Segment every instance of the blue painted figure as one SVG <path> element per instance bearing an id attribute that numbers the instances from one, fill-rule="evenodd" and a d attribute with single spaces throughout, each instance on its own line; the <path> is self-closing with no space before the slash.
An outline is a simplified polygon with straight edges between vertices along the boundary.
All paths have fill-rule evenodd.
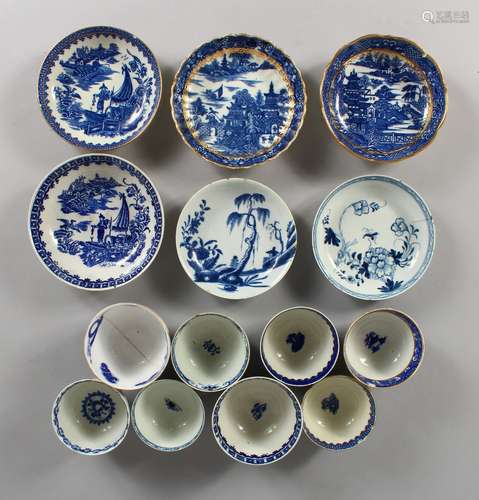
<path id="1" fill-rule="evenodd" d="M 103 362 L 102 362 L 100 366 L 100 369 L 104 378 L 110 383 L 112 384 L 116 384 L 119 380 L 111 371 L 107 364 Z"/>
<path id="2" fill-rule="evenodd" d="M 183 411 L 181 407 L 176 403 L 170 399 L 169 398 L 165 398 L 165 404 L 168 409 L 175 412 L 179 412 Z"/>
<path id="3" fill-rule="evenodd" d="M 331 393 L 329 397 L 324 398 L 321 403 L 321 406 L 323 410 L 328 411 L 334 415 L 338 412 L 339 408 L 339 401 L 335 394 Z"/>
<path id="4" fill-rule="evenodd" d="M 303 347 L 305 342 L 305 337 L 303 333 L 302 332 L 299 332 L 295 333 L 290 333 L 287 337 L 285 342 L 291 345 L 291 349 L 293 353 L 299 352 Z"/>
<path id="5" fill-rule="evenodd" d="M 217 354 L 220 354 L 221 350 L 219 346 L 218 346 L 210 339 L 203 342 L 203 347 L 209 354 L 213 356 Z"/>
<path id="6" fill-rule="evenodd" d="M 252 409 L 251 410 L 251 414 L 255 420 L 257 420 L 261 419 L 264 413 L 267 409 L 267 404 L 265 403 L 255 403 Z"/>
<path id="7" fill-rule="evenodd" d="M 82 416 L 87 419 L 89 423 L 100 426 L 109 422 L 115 413 L 115 403 L 109 394 L 101 391 L 97 391 L 90 393 L 82 400 L 81 407 Z"/>
<path id="8" fill-rule="evenodd" d="M 376 332 L 370 331 L 365 337 L 364 342 L 368 349 L 369 349 L 374 353 L 378 352 L 386 341 L 387 337 L 388 336 L 382 336 L 384 337 L 379 336 Z"/>

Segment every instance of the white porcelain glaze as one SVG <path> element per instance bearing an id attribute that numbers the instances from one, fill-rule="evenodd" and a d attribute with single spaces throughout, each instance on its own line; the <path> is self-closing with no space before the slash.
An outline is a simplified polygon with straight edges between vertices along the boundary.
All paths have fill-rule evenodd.
<path id="1" fill-rule="evenodd" d="M 350 371 L 359 381 L 373 387 L 389 387 L 397 385 L 411 377 L 417 370 L 422 360 L 424 349 L 424 343 L 422 335 L 415 322 L 404 313 L 391 309 L 378 309 L 367 313 L 356 320 L 349 328 L 344 341 L 344 357 Z"/>
<path id="2" fill-rule="evenodd" d="M 314 309 L 306 307 L 294 307 L 283 311 L 274 316 L 265 327 L 261 338 L 260 351 L 263 362 L 270 374 L 282 382 L 289 385 L 300 386 L 310 385 L 325 377 L 333 368 L 337 360 L 339 352 L 339 340 L 337 332 L 331 321 L 322 313 Z"/>
<path id="3" fill-rule="evenodd" d="M 203 404 L 200 398 L 195 391 L 180 381 L 166 379 L 157 381 L 141 391 L 136 397 L 132 407 L 132 425 L 140 439 L 149 446 L 157 450 L 170 452 L 182 450 L 194 443 L 200 435 L 204 425 L 205 415 Z"/>
<path id="4" fill-rule="evenodd" d="M 295 396 L 286 386 L 275 380 L 263 377 L 253 377 L 241 380 L 225 391 L 218 400 L 213 411 L 212 422 L 214 435 L 220 447 L 231 457 L 240 462 L 255 465 L 262 465 L 279 460 L 289 453 L 297 443 L 302 429 L 302 415 L 301 408 Z"/>
<path id="5" fill-rule="evenodd" d="M 370 432 L 374 424 L 375 418 L 375 406 L 374 401 L 369 391 L 350 377 L 341 375 L 327 377 L 316 384 L 306 392 L 302 403 L 303 410 L 305 431 L 309 438 L 316 444 L 323 447 L 337 450 L 348 449 L 362 442 Z"/>
<path id="6" fill-rule="evenodd" d="M 194 316 L 181 325 L 177 331 L 172 342 L 172 363 L 179 377 L 185 382 L 197 390 L 210 392 L 222 390 L 239 380 L 246 370 L 249 360 L 250 351 L 248 338 L 240 325 L 227 316 L 215 313 L 205 313 Z"/>
<path id="7" fill-rule="evenodd" d="M 107 453 L 117 447 L 123 440 L 128 430 L 130 419 L 130 414 L 128 402 L 120 392 L 97 380 L 80 380 L 69 385 L 60 392 L 54 403 L 52 411 L 52 422 L 54 430 L 57 436 L 64 445 L 75 452 L 86 455 L 97 455 Z"/>
<path id="8" fill-rule="evenodd" d="M 118 303 L 105 308 L 94 317 L 88 328 L 85 336 L 84 349 L 85 356 L 90 367 L 95 375 L 104 382 L 122 390 L 134 390 L 143 388 L 159 377 L 167 365 L 170 354 L 170 339 L 167 326 L 161 318 L 152 310 L 142 305 L 131 303 Z"/>

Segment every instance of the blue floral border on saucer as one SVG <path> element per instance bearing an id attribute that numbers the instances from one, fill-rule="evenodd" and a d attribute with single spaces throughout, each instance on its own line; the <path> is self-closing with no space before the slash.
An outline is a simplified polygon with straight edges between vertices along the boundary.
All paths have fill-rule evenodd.
<path id="1" fill-rule="evenodd" d="M 301 434 L 303 427 L 303 422 L 302 409 L 296 397 L 290 389 L 274 379 L 264 378 L 279 385 L 285 391 L 293 403 L 295 410 L 296 421 L 293 432 L 286 442 L 277 450 L 265 455 L 250 455 L 238 451 L 231 445 L 227 441 L 223 436 L 219 424 L 219 410 L 221 403 L 228 393 L 230 389 L 222 393 L 215 404 L 212 416 L 212 427 L 215 438 L 223 450 L 232 458 L 240 462 L 251 465 L 266 465 L 278 461 L 289 453 L 297 443 Z"/>
<path id="2" fill-rule="evenodd" d="M 447 110 L 447 89 L 440 69 L 433 59 L 414 43 L 404 38 L 384 35 L 368 35 L 355 40 L 339 50 L 325 70 L 321 86 L 321 102 L 323 114 L 330 129 L 338 142 L 355 154 L 366 159 L 376 161 L 396 161 L 412 156 L 421 150 L 432 141 L 445 118 Z M 331 110 L 328 97 L 338 71 L 347 60 L 361 52 L 381 48 L 395 51 L 416 64 L 426 75 L 430 88 L 433 108 L 431 118 L 426 127 L 416 141 L 403 148 L 384 154 L 364 150 L 356 145 L 346 137 L 340 133 L 336 125 L 337 117 Z"/>
<path id="3" fill-rule="evenodd" d="M 103 154 L 87 154 L 68 160 L 49 173 L 35 192 L 30 208 L 28 222 L 32 244 L 37 255 L 42 262 L 56 277 L 69 284 L 79 288 L 94 290 L 114 288 L 124 285 L 143 272 L 153 260 L 156 255 L 161 243 L 164 230 L 164 217 L 161 202 L 155 188 L 149 179 L 134 165 L 119 157 Z M 152 242 L 141 264 L 128 274 L 115 278 L 93 280 L 80 277 L 61 268 L 57 261 L 52 259 L 51 253 L 46 248 L 46 244 L 43 239 L 43 233 L 40 229 L 42 213 L 45 209 L 44 202 L 49 197 L 48 191 L 59 182 L 60 178 L 66 175 L 73 170 L 77 170 L 82 166 L 90 166 L 99 164 L 106 164 L 119 168 L 137 178 L 145 188 L 151 200 L 156 221 Z"/>
<path id="4" fill-rule="evenodd" d="M 207 160 L 222 166 L 233 168 L 247 168 L 273 158 L 288 147 L 295 138 L 301 127 L 306 108 L 306 94 L 304 82 L 298 69 L 288 56 L 269 42 L 260 38 L 243 34 L 238 35 L 229 35 L 212 40 L 204 44 L 192 53 L 182 65 L 175 77 L 172 88 L 171 103 L 173 117 L 180 133 L 187 144 L 195 151 Z M 293 117 L 288 130 L 277 144 L 262 154 L 248 158 L 227 158 L 209 150 L 197 142 L 190 130 L 183 115 L 182 98 L 189 75 L 199 62 L 210 55 L 225 48 L 248 48 L 255 49 L 271 57 L 281 64 L 285 73 L 289 79 L 294 93 L 294 106 Z"/>
<path id="5" fill-rule="evenodd" d="M 155 114 L 158 108 L 161 96 L 162 82 L 159 66 L 151 50 L 138 38 L 132 34 L 124 30 L 108 26 L 94 26 L 75 31 L 58 42 L 48 54 L 42 64 L 39 75 L 37 88 L 38 94 L 38 99 L 42 113 L 48 123 L 57 134 L 67 141 L 77 146 L 100 151 L 105 150 L 111 150 L 130 142 L 143 132 L 147 128 Z M 91 38 L 98 35 L 112 36 L 126 41 L 137 47 L 151 66 L 153 72 L 156 85 L 156 90 L 150 112 L 142 126 L 131 135 L 110 144 L 89 143 L 72 136 L 53 116 L 48 104 L 47 89 L 48 80 L 52 69 L 57 60 L 63 53 L 67 49 L 74 43 L 87 38 Z"/>
<path id="6" fill-rule="evenodd" d="M 317 211 L 314 219 L 312 231 L 312 243 L 314 256 L 317 264 L 328 281 L 341 291 L 353 297 L 365 300 L 382 300 L 391 298 L 405 292 L 413 286 L 425 273 L 431 261 L 435 245 L 435 227 L 432 215 L 426 203 L 416 191 L 404 182 L 395 178 L 389 176 L 375 175 L 366 175 L 351 179 L 337 186 L 323 201 Z M 331 199 L 339 192 L 343 189 L 353 184 L 363 181 L 369 181 L 374 180 L 386 182 L 396 185 L 407 192 L 416 202 L 421 208 L 424 214 L 428 229 L 428 246 L 425 258 L 420 268 L 412 278 L 408 282 L 393 290 L 379 294 L 370 294 L 355 292 L 345 287 L 337 280 L 330 276 L 323 264 L 318 251 L 318 246 L 324 243 L 318 243 L 318 237 L 321 242 L 322 233 L 319 230 L 324 209 Z"/>

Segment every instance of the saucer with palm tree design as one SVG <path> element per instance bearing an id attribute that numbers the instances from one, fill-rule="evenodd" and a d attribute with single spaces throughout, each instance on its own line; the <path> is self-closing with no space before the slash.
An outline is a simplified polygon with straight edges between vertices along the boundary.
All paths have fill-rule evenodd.
<path id="1" fill-rule="evenodd" d="M 214 182 L 201 189 L 187 202 L 179 217 L 176 233 L 176 247 L 181 264 L 189 277 L 204 290 L 216 296 L 232 299 L 243 299 L 258 295 L 266 291 L 279 282 L 289 269 L 296 252 L 296 227 L 292 214 L 283 200 L 267 186 L 248 179 L 231 178 Z"/>

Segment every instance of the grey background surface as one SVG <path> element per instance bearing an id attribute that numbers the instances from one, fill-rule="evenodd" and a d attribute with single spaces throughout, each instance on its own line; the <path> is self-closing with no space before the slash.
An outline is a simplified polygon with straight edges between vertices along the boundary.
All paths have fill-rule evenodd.
<path id="1" fill-rule="evenodd" d="M 60 498 L 65 499 L 188 498 L 334 499 L 477 498 L 478 436 L 477 246 L 478 132 L 478 33 L 476 1 L 468 0 L 392 2 L 244 1 L 163 2 L 110 0 L 71 2 L 2 1 L 0 106 L 1 168 L 1 277 L 0 496 L 6 500 Z M 198 312 L 217 311 L 233 316 L 247 330 L 254 352 L 248 374 L 264 374 L 257 350 L 261 330 L 272 315 L 289 306 L 307 305 L 319 308 L 333 320 L 342 336 L 353 318 L 380 305 L 402 309 L 418 320 L 426 339 L 426 357 L 418 375 L 395 390 L 373 391 L 377 404 L 377 425 L 367 442 L 349 452 L 336 453 L 316 448 L 303 436 L 297 448 L 281 462 L 264 468 L 252 468 L 233 462 L 218 448 L 208 426 L 196 445 L 178 454 L 160 454 L 144 446 L 131 431 L 124 443 L 111 454 L 93 458 L 76 456 L 61 445 L 50 428 L 51 403 L 60 389 L 71 381 L 91 376 L 81 351 L 84 331 L 92 316 L 105 305 L 130 300 L 150 306 L 164 318 L 172 332 L 187 318 Z M 166 209 L 166 236 L 155 263 L 136 281 L 116 291 L 95 293 L 76 290 L 54 279 L 34 257 L 26 230 L 27 208 L 34 188 L 52 167 L 81 152 L 51 132 L 38 110 L 35 93 L 37 71 L 46 51 L 64 36 L 78 28 L 102 23 L 123 28 L 141 37 L 158 58 L 164 77 L 163 98 L 156 118 L 141 138 L 113 153 L 134 162 L 154 180 Z M 308 93 L 308 114 L 294 146 L 277 159 L 249 171 L 233 173 L 207 163 L 183 144 L 172 122 L 169 107 L 170 83 L 182 60 L 203 41 L 232 32 L 247 32 L 270 40 L 289 54 L 304 74 Z M 449 89 L 449 114 L 434 144 L 415 157 L 393 165 L 372 165 L 350 155 L 332 140 L 319 111 L 318 87 L 324 66 L 341 45 L 367 33 L 398 34 L 415 40 L 441 64 Z M 430 270 L 415 287 L 400 297 L 378 304 L 356 301 L 333 288 L 316 267 L 311 249 L 310 230 L 316 208 L 329 190 L 349 178 L 368 173 L 390 174 L 410 183 L 430 204 L 437 226 L 437 246 Z M 288 275 L 272 290 L 250 301 L 230 302 L 210 296 L 191 283 L 178 263 L 173 236 L 179 211 L 188 198 L 206 183 L 232 175 L 247 177 L 265 183 L 283 197 L 294 214 L 299 230 L 299 249 Z M 421 18 L 423 10 L 440 11 L 469 10 L 469 24 L 426 23 Z M 216 396 L 202 397 L 209 415 Z M 341 361 L 335 372 L 345 371 Z"/>

